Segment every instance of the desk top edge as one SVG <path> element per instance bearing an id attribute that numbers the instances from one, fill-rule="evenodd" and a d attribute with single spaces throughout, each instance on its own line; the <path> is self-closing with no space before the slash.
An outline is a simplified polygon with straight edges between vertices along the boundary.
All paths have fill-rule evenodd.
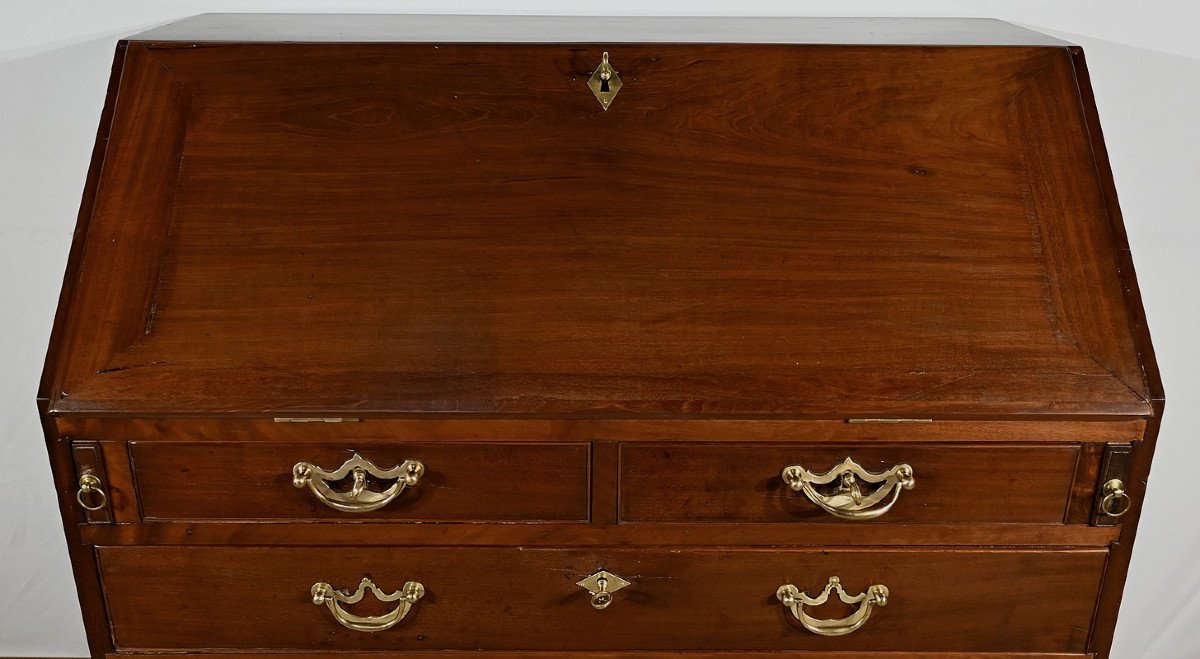
<path id="1" fill-rule="evenodd" d="M 302 43 L 376 43 L 399 42 L 493 43 L 719 43 L 911 46 L 1070 46 L 1069 42 L 997 19 L 983 18 L 841 18 L 787 17 L 640 16 L 636 17 L 364 14 L 211 13 L 189 17 L 130 36 L 131 41 Z"/>

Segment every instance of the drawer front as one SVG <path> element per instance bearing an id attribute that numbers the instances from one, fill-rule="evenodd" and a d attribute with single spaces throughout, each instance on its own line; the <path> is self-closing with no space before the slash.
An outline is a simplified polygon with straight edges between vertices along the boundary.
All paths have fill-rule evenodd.
<path id="1" fill-rule="evenodd" d="M 571 650 L 688 649 L 957 652 L 1080 652 L 1084 649 L 1105 558 L 1105 551 L 967 550 L 701 550 L 684 552 L 662 549 L 397 548 L 131 547 L 99 547 L 99 562 L 116 645 L 123 650 L 219 648 L 322 651 L 351 650 Z M 814 634 L 777 600 L 777 590 L 788 583 L 815 597 L 833 576 L 838 576 L 851 596 L 879 583 L 888 589 L 887 605 L 873 607 L 862 626 L 848 635 L 831 637 Z M 416 580 L 425 590 L 395 626 L 378 632 L 356 631 L 338 623 L 329 605 L 313 603 L 312 588 L 320 581 L 352 592 L 365 575 L 387 593 Z M 630 585 L 614 593 L 610 607 L 593 609 L 591 595 L 576 583 L 601 567 L 630 581 Z M 378 602 L 369 590 L 360 603 L 339 605 L 350 615 L 384 616 L 399 604 Z M 814 618 L 839 618 L 852 614 L 858 606 L 826 605 L 803 609 Z"/>
<path id="2" fill-rule="evenodd" d="M 357 445 L 357 451 L 322 444 L 204 443 L 140 442 L 130 447 L 143 517 L 148 520 L 268 520 L 295 519 L 421 521 L 528 521 L 583 522 L 589 519 L 589 448 L 587 444 L 383 443 Z M 322 482 L 326 487 L 297 486 L 294 471 L 298 462 L 332 473 L 357 455 L 368 462 L 363 495 L 352 497 L 353 473 L 338 479 L 324 479 L 318 472 L 309 475 L 308 483 Z M 387 476 L 386 470 L 402 465 L 413 460 L 423 466 L 414 486 L 390 490 L 397 478 L 374 478 L 369 471 Z M 372 500 L 388 500 L 375 510 L 367 510 Z M 344 502 L 341 510 L 326 501 Z"/>
<path id="3" fill-rule="evenodd" d="M 1079 453 L 1078 445 L 1011 446 L 1007 445 L 924 445 L 668 444 L 624 444 L 621 449 L 619 514 L 624 522 L 742 522 L 841 521 L 852 515 L 862 521 L 949 523 L 1062 523 L 1067 508 Z M 796 491 L 781 475 L 788 466 L 801 466 L 814 478 L 833 469 L 846 473 L 845 459 L 850 458 L 873 478 L 853 475 L 853 484 L 846 487 L 840 477 L 827 484 L 813 485 L 814 497 L 802 488 Z M 911 488 L 906 487 L 896 467 L 906 464 L 911 467 Z M 853 504 L 849 487 L 857 488 L 862 508 Z M 874 493 L 879 500 L 871 505 L 869 498 Z"/>

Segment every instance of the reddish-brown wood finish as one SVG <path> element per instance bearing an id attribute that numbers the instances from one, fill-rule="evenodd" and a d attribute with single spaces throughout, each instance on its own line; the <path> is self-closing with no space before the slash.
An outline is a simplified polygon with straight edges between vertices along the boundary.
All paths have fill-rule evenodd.
<path id="1" fill-rule="evenodd" d="M 1099 443 L 1128 442 L 1143 436 L 1146 430 L 1145 420 L 1104 421 L 1084 420 L 938 420 L 920 424 L 874 423 L 848 423 L 844 420 L 774 420 L 650 419 L 550 419 L 522 420 L 486 418 L 449 418 L 439 417 L 368 419 L 334 425 L 322 423 L 276 423 L 269 419 L 225 418 L 49 418 L 63 436 L 138 441 L 328 442 L 335 439 L 353 442 L 455 440 L 550 442 L 605 440 L 627 443 L 674 440 L 736 443 L 762 441 L 825 441 L 843 443 L 898 443 L 967 442 L 1042 443 L 1049 441 Z"/>
<path id="2" fill-rule="evenodd" d="M 735 649 L 946 651 L 1083 652 L 1106 551 L 944 551 L 872 550 L 755 551 L 720 548 L 690 551 L 598 549 L 292 548 L 195 548 L 101 547 L 98 552 L 118 649 L 254 648 L 309 650 L 459 649 L 510 650 Z M 804 630 L 774 598 L 776 588 L 789 582 L 812 592 L 823 587 L 830 576 L 840 576 L 851 594 L 879 582 L 890 588 L 890 598 L 857 633 L 838 638 L 821 637 Z M 427 594 L 394 630 L 372 634 L 341 628 L 324 606 L 313 606 L 309 590 L 316 581 L 354 588 L 365 573 L 387 590 L 414 579 L 425 585 Z M 601 567 L 633 581 L 607 610 L 597 612 L 576 582 Z M 841 617 L 845 607 L 820 607 L 813 614 Z M 376 614 L 383 612 L 367 600 L 359 613 Z"/>
<path id="3" fill-rule="evenodd" d="M 840 520 L 812 503 L 803 494 L 793 493 L 780 476 L 785 467 L 798 464 L 814 472 L 825 472 L 851 456 L 868 471 L 882 472 L 902 463 L 913 467 L 915 487 L 902 492 L 890 510 L 869 523 L 924 522 L 954 523 L 1063 522 L 1079 452 L 1078 446 L 885 446 L 779 444 L 721 445 L 693 444 L 645 444 L 622 447 L 620 493 L 622 522 L 832 522 Z"/>
<path id="4" fill-rule="evenodd" d="M 312 519 L 418 521 L 589 521 L 589 457 L 587 444 L 554 445 L 454 443 L 422 444 L 379 444 L 353 450 L 330 444 L 244 444 L 229 442 L 198 444 L 138 442 L 131 446 L 143 519 L 150 520 L 257 520 Z M 294 488 L 292 467 L 303 460 L 331 472 L 356 453 L 386 470 L 414 458 L 426 467 L 417 485 L 406 489 L 393 501 L 379 510 L 354 514 L 336 510 L 320 502 L 308 488 Z"/>
<path id="5" fill-rule="evenodd" d="M 292 657 L 316 651 L 362 657 L 492 648 L 498 656 L 604 656 L 807 650 L 807 656 L 1108 656 L 1164 399 L 1081 50 L 984 22 L 852 22 L 873 45 L 821 45 L 823 28 L 788 43 L 386 43 L 367 17 L 313 43 L 286 37 L 305 18 L 210 16 L 151 38 L 119 43 L 38 398 L 92 657 L 138 656 L 120 649 Z M 824 469 L 849 454 L 877 468 L 901 460 L 916 467 L 917 483 L 884 518 L 868 523 L 831 520 L 780 486 L 785 463 Z M 290 485 L 290 466 L 301 459 L 335 467 L 356 450 L 385 467 L 409 457 L 427 462 L 427 480 L 385 510 L 346 519 Z M 369 637 L 338 627 L 306 595 L 314 579 L 402 581 L 424 570 L 430 593 L 394 633 Z M 778 578 L 817 588 L 835 573 L 853 590 L 877 579 L 892 587 L 892 601 L 855 634 L 832 640 L 805 633 L 771 597 Z M 1130 443 L 1130 512 L 1113 527 L 1090 526 L 1106 446 Z M 98 452 L 113 523 L 79 511 L 73 445 Z M 604 566 L 636 582 L 606 612 L 593 611 L 573 581 Z M 583 84 L 606 50 L 626 85 L 605 113 Z M 346 417 L 346 423 L 275 423 L 271 417 Z M 280 25 L 243 44 L 218 38 Z M 927 419 L 922 423 L 848 423 L 865 418 Z"/>
<path id="6" fill-rule="evenodd" d="M 78 486 L 72 463 L 70 440 L 56 428 L 56 420 L 50 413 L 49 393 L 55 365 L 69 360 L 69 353 L 65 351 L 64 338 L 69 305 L 74 293 L 82 263 L 82 255 L 98 190 L 101 170 L 105 162 L 128 46 L 124 40 L 116 45 L 110 79 L 100 115 L 100 119 L 72 242 L 70 257 L 67 263 L 47 352 L 46 363 L 38 389 L 37 404 L 59 504 L 69 554 L 89 650 L 92 657 L 102 657 L 112 647 L 94 551 L 82 541 L 81 523 L 85 519 L 73 498 Z"/>
<path id="7" fill-rule="evenodd" d="M 1078 659 L 1095 656 L 1090 654 L 1047 652 L 939 652 L 935 653 L 923 653 L 923 657 L 935 659 Z M 487 652 L 488 659 L 521 659 L 525 657 L 567 657 L 571 659 L 608 659 L 646 657 L 646 653 L 636 652 L 596 652 L 525 651 L 521 652 Z M 906 657 L 906 653 L 894 652 L 806 652 L 803 659 L 900 659 Z M 762 652 L 680 652 L 671 654 L 688 659 L 735 659 L 741 657 L 779 657 L 779 652 L 766 651 Z M 173 659 L 201 659 L 210 658 L 227 659 L 231 657 L 260 658 L 261 653 L 215 652 L 199 654 L 174 652 L 169 656 Z M 444 659 L 448 657 L 461 657 L 462 653 L 451 651 L 425 652 L 414 651 L 404 653 L 405 659 Z M 148 654 L 123 652 L 119 654 L 107 654 L 106 659 L 136 659 L 163 658 L 161 653 Z M 343 652 L 337 654 L 338 659 L 379 659 L 379 653 L 363 652 Z M 295 652 L 271 652 L 270 659 L 312 659 L 312 654 Z"/>
<path id="8" fill-rule="evenodd" d="M 1069 524 L 1087 524 L 1092 517 L 1092 513 L 1097 501 L 1095 494 L 1098 483 L 1098 476 L 1104 450 L 1108 444 L 1092 443 L 1086 443 L 1081 445 L 1072 486 L 1071 499 L 1064 521 Z"/>
<path id="9" fill-rule="evenodd" d="M 424 524 L 417 529 L 411 524 L 325 522 L 256 524 L 188 522 L 165 522 L 141 525 L 89 526 L 81 530 L 85 541 L 97 545 L 132 544 L 209 545 L 213 544 L 302 546 L 312 544 L 314 535 L 327 545 L 447 545 L 480 546 L 494 545 L 549 546 L 573 545 L 598 546 L 658 546 L 699 547 L 708 545 L 781 546 L 809 547 L 826 545 L 897 546 L 1047 546 L 1097 548 L 1109 547 L 1120 535 L 1120 528 L 1077 525 L 993 524 L 905 524 L 885 525 L 854 522 L 821 524 L 818 528 L 802 524 L 743 524 L 739 523 L 582 525 L 577 523 L 505 524 Z"/>
<path id="10" fill-rule="evenodd" d="M 623 45 L 612 54 L 626 81 L 619 105 L 604 113 L 582 83 L 603 47 L 581 45 L 227 44 L 196 47 L 153 42 L 132 48 L 114 131 L 65 340 L 72 358 L 55 371 L 52 410 L 64 414 L 456 413 L 575 416 L 795 416 L 1041 414 L 1144 415 L 1149 410 L 1067 50 L 1060 48 L 902 48 L 759 45 Z"/>
<path id="11" fill-rule="evenodd" d="M 1100 656 L 1107 656 L 1111 647 L 1123 589 L 1127 574 L 1149 473 L 1165 406 L 1165 394 L 1144 310 L 1110 164 L 1083 51 L 1079 46 L 1070 46 L 1071 53 L 1089 139 L 1113 237 L 1112 247 L 1130 315 L 1131 328 L 1144 371 L 1153 410 L 1149 416 L 1143 442 L 1137 443 L 1130 467 L 1130 480 L 1134 485 L 1132 509 L 1122 519 L 1120 541 L 1115 544 L 1104 577 L 1104 584 L 1089 645 Z"/>

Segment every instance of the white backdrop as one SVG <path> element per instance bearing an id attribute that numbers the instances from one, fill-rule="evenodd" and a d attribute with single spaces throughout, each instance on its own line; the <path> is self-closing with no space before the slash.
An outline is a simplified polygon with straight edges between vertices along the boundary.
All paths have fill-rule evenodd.
<path id="1" fill-rule="evenodd" d="M 1200 43 L 1200 3 L 1193 0 L 690 0 L 686 5 L 656 0 L 611 0 L 568 3 L 550 0 L 383 2 L 288 0 L 0 0 L 0 310 L 0 388 L 0 656 L 85 656 L 86 647 L 34 401 L 38 379 L 117 38 L 180 17 L 211 11 L 343 11 L 395 13 L 478 13 L 646 15 L 987 16 L 1013 21 L 1084 45 L 1149 319 L 1166 387 L 1168 404 L 1113 652 L 1116 659 L 1200 657 L 1200 540 L 1194 467 L 1200 463 L 1200 383 L 1200 362 L 1194 328 L 1200 327 Z"/>

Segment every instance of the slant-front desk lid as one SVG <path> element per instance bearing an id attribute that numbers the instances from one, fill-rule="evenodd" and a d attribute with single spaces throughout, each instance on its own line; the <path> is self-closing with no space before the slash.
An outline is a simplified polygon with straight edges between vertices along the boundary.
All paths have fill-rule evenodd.
<path id="1" fill-rule="evenodd" d="M 1080 51 L 1052 39 L 995 21 L 620 19 L 204 16 L 121 42 L 42 391 L 51 412 L 66 415 L 534 415 L 560 417 L 992 417 L 1004 415 L 1150 415 L 1140 308 Z"/>

